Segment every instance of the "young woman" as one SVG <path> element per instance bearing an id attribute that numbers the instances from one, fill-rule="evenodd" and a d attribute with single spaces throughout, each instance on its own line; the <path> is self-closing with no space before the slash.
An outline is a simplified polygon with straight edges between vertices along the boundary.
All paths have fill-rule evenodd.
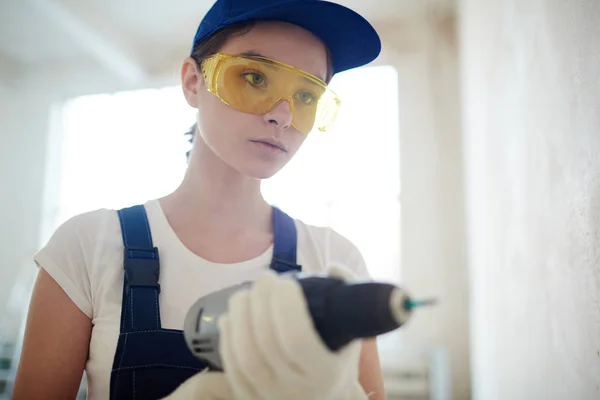
<path id="1" fill-rule="evenodd" d="M 194 40 L 191 56 L 184 61 L 181 75 L 182 91 L 189 105 L 197 109 L 196 131 L 186 175 L 177 190 L 163 198 L 123 210 L 98 210 L 74 217 L 62 225 L 35 258 L 40 270 L 32 297 L 22 355 L 14 391 L 14 399 L 61 399 L 75 398 L 84 369 L 88 380 L 88 395 L 90 399 L 162 398 L 207 366 L 188 352 L 181 331 L 187 310 L 201 296 L 246 280 L 256 280 L 272 271 L 302 270 L 307 273 L 326 272 L 331 265 L 346 265 L 354 275 L 367 276 L 366 267 L 357 247 L 331 229 L 307 225 L 268 205 L 261 195 L 260 181 L 274 175 L 291 160 L 311 131 L 321 135 L 332 124 L 340 101 L 326 86 L 333 74 L 368 63 L 380 54 L 380 39 L 371 25 L 358 14 L 340 5 L 318 0 L 218 0 L 201 22 Z M 385 398 L 375 340 L 362 340 L 356 376 L 364 393 L 374 393 L 370 399 Z M 229 355 L 242 339 L 251 342 L 249 349 L 258 346 L 257 337 L 234 338 L 224 350 Z M 238 397 L 255 398 L 242 390 L 239 380 L 224 372 Z M 279 392 L 264 393 L 265 398 L 277 398 L 278 393 L 297 393 L 303 385 L 298 381 Z M 276 304 L 287 304 L 285 294 L 274 295 L 280 288 L 276 282 L 270 298 Z M 261 368 L 245 372 L 246 382 L 260 381 Z M 305 326 L 290 313 L 289 320 L 268 322 L 293 326 Z M 230 333 L 244 326 L 233 314 L 229 315 Z M 323 375 L 333 377 L 341 359 L 331 364 L 331 370 Z M 292 341 L 315 334 L 298 331 Z M 234 355 L 224 356 L 234 371 Z M 330 390 L 328 396 L 347 396 Z M 321 392 L 311 392 L 312 398 L 321 398 Z M 320 362 L 319 355 L 305 361 Z M 339 381 L 341 387 L 354 384 Z"/>

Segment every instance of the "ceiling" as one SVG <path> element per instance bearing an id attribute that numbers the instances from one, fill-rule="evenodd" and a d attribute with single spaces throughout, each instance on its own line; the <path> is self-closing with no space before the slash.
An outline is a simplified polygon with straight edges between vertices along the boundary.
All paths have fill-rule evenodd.
<path id="1" fill-rule="evenodd" d="M 107 70 L 123 81 L 141 81 L 165 68 L 166 60 L 181 59 L 189 49 L 197 24 L 212 4 L 212 0 L 0 0 L 0 80 L 5 82 L 23 71 L 42 70 L 46 68 L 72 68 L 77 65 L 90 65 Z M 337 2 L 353 8 L 375 24 L 388 24 L 400 18 L 404 18 L 430 5 L 448 5 L 452 0 L 338 0 Z"/>

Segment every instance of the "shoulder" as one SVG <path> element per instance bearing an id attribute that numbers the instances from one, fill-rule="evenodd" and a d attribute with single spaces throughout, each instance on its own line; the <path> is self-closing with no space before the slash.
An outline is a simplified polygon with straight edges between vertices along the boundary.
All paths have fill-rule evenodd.
<path id="1" fill-rule="evenodd" d="M 344 267 L 348 268 L 361 278 L 369 278 L 364 259 L 358 247 L 348 238 L 330 227 L 324 226 L 317 226 L 309 224 L 295 218 L 295 223 L 298 234 L 298 254 L 299 262 L 310 272 L 323 272 L 333 266 Z"/>
<path id="2" fill-rule="evenodd" d="M 93 317 L 93 300 L 91 280 L 94 275 L 94 268 L 104 246 L 111 242 L 109 231 L 116 232 L 118 237 L 119 226 L 115 211 L 105 209 L 101 209 L 80 214 L 70 218 L 59 225 L 43 248 L 38 251 L 34 257 L 36 264 L 45 269 L 79 308 L 89 317 Z"/>
<path id="3" fill-rule="evenodd" d="M 94 236 L 105 229 L 110 228 L 114 225 L 118 225 L 118 219 L 116 210 L 104 208 L 78 214 L 68 219 L 59 225 L 54 234 L 85 236 Z"/>
<path id="4" fill-rule="evenodd" d="M 102 247 L 113 245 L 113 242 L 117 244 L 121 237 L 120 228 L 116 211 L 109 209 L 100 209 L 76 215 L 61 223 L 41 250 L 34 256 L 37 263 L 45 267 L 49 264 L 60 263 L 64 265 L 68 263 L 75 266 L 89 268 L 93 261 L 98 255 Z"/>
<path id="5" fill-rule="evenodd" d="M 76 215 L 68 219 L 59 225 L 49 240 L 48 245 L 54 247 L 62 247 L 64 251 L 73 251 L 77 249 L 88 249 L 102 243 L 110 242 L 112 237 L 120 238 L 120 227 L 116 210 L 108 209 L 99 209 L 87 212 Z"/>
<path id="6" fill-rule="evenodd" d="M 327 226 L 321 226 L 311 225 L 295 218 L 295 223 L 298 233 L 299 239 L 307 242 L 306 244 L 317 249 L 331 251 L 337 253 L 358 252 L 359 250 L 352 241 L 332 228 Z"/>

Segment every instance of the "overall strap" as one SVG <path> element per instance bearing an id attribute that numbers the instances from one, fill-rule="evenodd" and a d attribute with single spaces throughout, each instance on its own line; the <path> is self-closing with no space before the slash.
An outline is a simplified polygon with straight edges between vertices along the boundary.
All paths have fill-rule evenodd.
<path id="1" fill-rule="evenodd" d="M 295 271 L 300 272 L 303 268 L 297 264 L 297 230 L 293 219 L 285 213 L 276 207 L 272 207 L 272 212 L 274 239 L 273 257 L 270 268 L 280 273 Z"/>
<path id="2" fill-rule="evenodd" d="M 118 211 L 124 246 L 124 281 L 121 322 L 121 333 L 157 329 L 161 328 L 159 303 L 158 298 L 160 292 L 159 279 L 160 269 L 158 249 L 153 246 L 150 230 L 144 205 L 137 205 L 132 207 L 122 209 Z"/>

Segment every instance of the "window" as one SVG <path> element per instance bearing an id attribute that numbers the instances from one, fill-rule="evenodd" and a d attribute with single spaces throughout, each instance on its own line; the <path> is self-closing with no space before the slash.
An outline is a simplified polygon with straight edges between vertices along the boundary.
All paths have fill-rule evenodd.
<path id="1" fill-rule="evenodd" d="M 394 67 L 380 66 L 347 71 L 336 76 L 330 86 L 338 93 L 343 102 L 338 121 L 328 134 L 311 134 L 293 161 L 276 176 L 263 184 L 263 194 L 268 201 L 279 206 L 291 215 L 311 224 L 331 226 L 354 242 L 362 252 L 374 277 L 395 282 L 399 280 L 400 250 L 400 184 L 397 76 Z M 185 172 L 187 143 L 183 134 L 194 121 L 195 113 L 184 101 L 180 87 L 167 88 L 80 97 L 72 100 L 64 108 L 62 114 L 62 139 L 60 185 L 57 213 L 49 217 L 54 227 L 76 214 L 101 207 L 118 208 L 161 196 L 176 188 Z"/>

